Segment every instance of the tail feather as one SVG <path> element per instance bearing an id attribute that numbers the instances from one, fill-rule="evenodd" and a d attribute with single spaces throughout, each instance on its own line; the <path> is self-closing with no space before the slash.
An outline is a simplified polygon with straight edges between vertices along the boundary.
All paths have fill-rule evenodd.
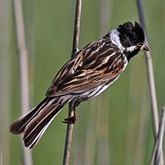
<path id="1" fill-rule="evenodd" d="M 37 141 L 44 132 L 50 123 L 59 112 L 60 111 L 62 107 L 58 105 L 58 107 L 57 108 L 54 104 L 54 100 L 53 99 L 50 103 L 49 101 L 49 105 L 46 105 L 49 107 L 46 107 L 32 120 L 31 121 L 25 129 L 23 138 L 25 146 L 31 148 L 31 146 L 33 143 L 37 143 L 34 141 Z"/>
<path id="2" fill-rule="evenodd" d="M 13 123 L 10 127 L 10 131 L 14 134 L 16 134 L 23 133 L 23 137 L 24 143 L 26 147 L 31 148 L 37 143 L 51 122 L 56 116 L 60 111 L 60 110 L 70 99 L 70 97 L 68 96 L 63 96 L 61 97 L 53 98 L 49 98 L 45 99 L 35 108 L 27 114 L 27 115 Z"/>
<path id="3" fill-rule="evenodd" d="M 35 145 L 36 145 L 44 133 L 48 127 L 49 125 L 56 116 L 56 114 L 53 118 L 52 116 L 52 119 L 42 128 L 38 134 L 34 134 L 33 137 L 29 138 L 31 137 L 25 138 L 24 137 L 24 142 L 25 146 L 29 148 L 30 149 Z"/>
<path id="4" fill-rule="evenodd" d="M 26 126 L 39 112 L 42 108 L 42 107 L 46 105 L 49 100 L 50 99 L 46 97 L 37 107 L 35 107 L 24 116 L 17 120 L 12 123 L 9 128 L 9 131 L 14 134 L 19 134 L 23 133 Z"/>

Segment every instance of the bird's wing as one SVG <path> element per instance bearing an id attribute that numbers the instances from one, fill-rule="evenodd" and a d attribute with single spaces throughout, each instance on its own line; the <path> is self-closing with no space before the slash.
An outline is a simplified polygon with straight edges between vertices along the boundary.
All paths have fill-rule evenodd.
<path id="1" fill-rule="evenodd" d="M 46 95 L 49 97 L 53 97 L 70 94 L 79 94 L 99 86 L 100 85 L 110 83 L 117 77 L 118 77 L 125 67 L 124 58 L 120 51 L 116 46 L 111 43 L 109 39 L 105 38 L 100 40 L 93 42 L 89 44 L 77 53 L 74 58 L 73 58 L 66 63 L 58 73 L 52 82 L 52 83 L 48 90 Z"/>

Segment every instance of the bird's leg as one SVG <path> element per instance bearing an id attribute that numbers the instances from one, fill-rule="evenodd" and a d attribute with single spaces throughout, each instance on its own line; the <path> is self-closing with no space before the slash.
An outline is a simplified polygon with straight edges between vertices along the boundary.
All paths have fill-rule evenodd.
<path id="1" fill-rule="evenodd" d="M 74 107 L 73 110 L 73 115 L 69 117 L 64 119 L 65 120 L 61 122 L 65 123 L 74 124 L 76 120 L 76 111 Z"/>

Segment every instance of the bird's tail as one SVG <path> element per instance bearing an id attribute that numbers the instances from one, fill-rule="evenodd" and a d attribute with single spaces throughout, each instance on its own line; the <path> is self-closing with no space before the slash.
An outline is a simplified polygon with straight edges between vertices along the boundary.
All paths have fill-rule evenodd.
<path id="1" fill-rule="evenodd" d="M 51 122 L 59 112 L 64 105 L 70 100 L 70 97 L 68 96 L 63 96 L 59 97 L 53 98 L 46 97 L 38 106 L 34 108 L 27 114 L 21 118 L 12 123 L 9 128 L 10 132 L 11 132 L 14 134 L 23 134 L 24 145 L 29 148 L 31 148 L 36 144 L 43 134 Z"/>

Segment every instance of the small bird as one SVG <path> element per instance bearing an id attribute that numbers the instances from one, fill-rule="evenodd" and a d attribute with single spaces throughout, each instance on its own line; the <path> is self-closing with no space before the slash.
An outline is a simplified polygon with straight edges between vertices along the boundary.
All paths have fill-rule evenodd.
<path id="1" fill-rule="evenodd" d="M 69 102 L 72 101 L 73 108 L 77 107 L 80 103 L 98 95 L 111 85 L 114 81 L 115 82 L 122 72 L 123 72 L 131 58 L 135 56 L 140 50 L 149 51 L 149 47 L 145 43 L 145 38 L 143 30 L 141 26 L 136 22 L 134 24 L 130 22 L 127 22 L 113 29 L 107 34 L 100 39 L 92 42 L 87 45 L 82 49 L 77 52 L 60 70 L 55 77 L 47 91 L 46 96 L 42 102 L 37 106 L 30 111 L 26 115 L 12 123 L 9 129 L 11 133 L 16 134 L 22 134 L 25 147 L 32 148 L 39 140 L 51 122 L 61 110 L 64 105 Z M 64 119 L 64 123 L 74 123 L 76 119 L 76 113 L 72 117 Z"/>

